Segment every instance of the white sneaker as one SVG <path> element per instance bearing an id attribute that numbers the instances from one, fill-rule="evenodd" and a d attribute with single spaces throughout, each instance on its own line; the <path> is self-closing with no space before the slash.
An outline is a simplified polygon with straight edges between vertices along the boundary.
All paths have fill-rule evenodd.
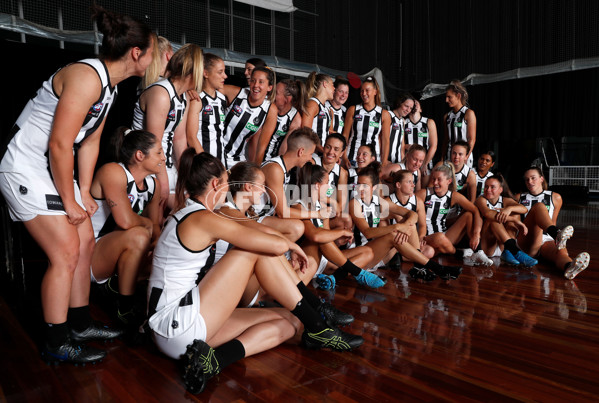
<path id="1" fill-rule="evenodd" d="M 487 257 L 483 250 L 479 250 L 471 256 L 471 260 L 474 265 L 481 265 L 488 266 L 493 265 L 493 260 Z"/>
<path id="2" fill-rule="evenodd" d="M 555 241 L 558 250 L 564 249 L 566 246 L 567 241 L 572 237 L 574 229 L 571 225 L 569 225 L 558 231 L 557 237 Z"/>
<path id="3" fill-rule="evenodd" d="M 577 276 L 581 272 L 587 268 L 590 262 L 590 256 L 587 252 L 583 252 L 576 256 L 576 257 L 564 274 L 567 279 L 571 280 Z"/>
<path id="4" fill-rule="evenodd" d="M 465 248 L 467 249 L 463 249 L 463 258 L 471 258 L 474 253 L 474 251 L 470 248 Z"/>

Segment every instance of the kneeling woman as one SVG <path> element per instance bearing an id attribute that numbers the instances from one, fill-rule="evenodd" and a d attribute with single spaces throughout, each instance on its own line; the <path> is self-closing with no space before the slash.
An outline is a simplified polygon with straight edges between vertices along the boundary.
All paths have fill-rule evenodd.
<path id="1" fill-rule="evenodd" d="M 160 234 L 160 224 L 162 216 L 160 206 L 160 183 L 151 176 L 160 172 L 165 162 L 165 157 L 161 144 L 151 132 L 140 130 L 132 131 L 121 127 L 116 134 L 114 144 L 117 163 L 109 163 L 102 166 L 96 174 L 91 186 L 90 193 L 98 205 L 98 210 L 92 217 L 92 225 L 97 243 L 92 256 L 92 281 L 103 283 L 107 282 L 116 270 L 118 274 L 118 291 L 116 317 L 125 325 L 139 326 L 141 318 L 133 311 L 133 297 L 139 268 L 150 247 L 151 241 L 157 239 Z"/>
<path id="2" fill-rule="evenodd" d="M 182 153 L 177 184 L 177 208 L 166 224 L 154 252 L 153 268 L 148 287 L 148 321 L 158 348 L 169 357 L 184 359 L 184 381 L 191 392 L 200 392 L 204 388 L 206 381 L 234 361 L 271 348 L 292 337 L 300 326 L 289 311 L 305 325 L 302 342 L 308 348 L 328 347 L 337 350 L 349 350 L 362 344 L 363 339 L 327 325 L 319 314 L 302 295 L 283 266 L 286 262 L 282 256 L 289 248 L 289 243 L 281 237 L 243 226 L 236 222 L 213 213 L 215 207 L 223 202 L 228 190 L 227 175 L 221 162 L 207 153 L 196 154 L 192 148 Z M 264 309 L 236 308 L 250 278 L 254 273 L 264 289 L 287 309 Z M 225 254 L 219 262 L 213 266 L 216 242 L 221 239 L 237 246 Z"/>
<path id="3" fill-rule="evenodd" d="M 523 220 L 528 229 L 528 233 L 521 232 L 518 236 L 518 243 L 523 250 L 532 256 L 539 256 L 554 263 L 557 268 L 564 270 L 564 274 L 567 279 L 572 279 L 588 267 L 590 256 L 587 252 L 583 252 L 576 256 L 574 262 L 569 256 L 566 246 L 566 242 L 573 234 L 573 226 L 568 226 L 559 231 L 556 226 L 557 218 L 562 206 L 562 198 L 558 193 L 547 190 L 547 185 L 542 172 L 538 167 L 532 167 L 525 172 L 524 179 L 528 192 L 516 195 L 516 198 L 528 211 Z"/>

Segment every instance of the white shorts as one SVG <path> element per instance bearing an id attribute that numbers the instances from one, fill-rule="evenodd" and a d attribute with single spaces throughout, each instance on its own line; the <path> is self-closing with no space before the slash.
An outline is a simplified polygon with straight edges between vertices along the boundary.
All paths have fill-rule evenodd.
<path id="1" fill-rule="evenodd" d="M 493 257 L 497 257 L 501 256 L 502 252 L 503 252 L 499 246 L 498 244 L 496 247 L 496 248 L 492 254 L 488 256 L 489 258 Z"/>
<path id="2" fill-rule="evenodd" d="M 94 277 L 93 270 L 90 265 L 90 277 L 91 283 L 103 284 L 104 283 L 108 280 L 108 278 L 101 280 L 99 280 Z"/>
<path id="3" fill-rule="evenodd" d="M 322 274 L 323 273 L 327 266 L 328 262 L 327 258 L 323 255 L 322 255 L 320 260 L 319 265 L 316 272 L 314 276 L 315 278 L 318 274 Z"/>
<path id="4" fill-rule="evenodd" d="M 166 167 L 167 177 L 168 175 L 169 189 L 169 193 L 171 194 L 175 194 L 176 184 L 178 176 L 178 172 L 176 168 L 174 166 L 171 168 Z"/>
<path id="5" fill-rule="evenodd" d="M 543 244 L 547 242 L 555 242 L 554 238 L 549 235 L 544 233 L 542 236 L 542 242 Z"/>
<path id="6" fill-rule="evenodd" d="M 191 304 L 186 306 L 181 307 L 177 300 L 172 308 L 160 310 L 153 315 L 148 321 L 150 327 L 153 331 L 153 338 L 159 350 L 166 355 L 177 360 L 185 353 L 187 346 L 197 339 L 206 340 L 207 334 L 206 324 L 200 312 L 200 300 L 199 289 L 197 286 L 192 289 L 191 296 Z"/>
<path id="7" fill-rule="evenodd" d="M 10 216 L 13 221 L 28 221 L 39 215 L 66 215 L 61 199 L 52 179 L 49 174 L 37 173 L 33 175 L 27 175 L 22 173 L 10 172 L 2 172 L 0 175 L 0 191 L 3 195 L 8 205 Z M 73 181 L 74 195 L 78 204 L 85 210 L 77 183 Z"/>

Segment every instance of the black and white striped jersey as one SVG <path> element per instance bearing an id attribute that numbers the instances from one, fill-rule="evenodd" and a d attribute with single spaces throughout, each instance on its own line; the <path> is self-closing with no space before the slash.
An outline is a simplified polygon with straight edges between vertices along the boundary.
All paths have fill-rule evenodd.
<path id="1" fill-rule="evenodd" d="M 329 185 L 331 186 L 338 187 L 341 169 L 340 165 L 337 162 L 329 173 Z M 314 153 L 312 157 L 316 165 L 323 166 L 321 157 Z"/>
<path id="2" fill-rule="evenodd" d="M 427 235 L 439 232 L 444 232 L 447 230 L 446 225 L 446 218 L 451 206 L 452 191 L 448 190 L 446 194 L 440 197 L 436 195 L 432 188 L 428 188 L 426 191 L 426 195 L 424 205 L 426 213 Z"/>
<path id="3" fill-rule="evenodd" d="M 418 182 L 420 171 L 421 170 L 415 170 L 417 171 L 412 171 L 413 175 L 413 180 L 415 186 Z M 398 164 L 401 168 L 403 170 L 408 170 L 405 163 L 403 162 L 399 162 Z M 424 185 L 423 186 L 424 188 Z"/>
<path id="4" fill-rule="evenodd" d="M 544 204 L 549 212 L 549 215 L 552 219 L 555 209 L 552 196 L 553 192 L 549 190 L 545 190 L 537 195 L 533 195 L 528 192 L 525 192 L 520 195 L 519 203 L 526 207 L 529 212 L 533 205 L 540 202 Z M 524 215 L 525 218 L 528 213 Z"/>
<path id="5" fill-rule="evenodd" d="M 390 146 L 388 160 L 393 163 L 399 163 L 401 160 L 401 148 L 403 144 L 404 140 L 404 119 L 399 117 L 392 111 L 388 111 L 390 118 L 391 123 L 390 126 L 390 135 L 389 142 Z"/>
<path id="6" fill-rule="evenodd" d="M 264 160 L 270 159 L 275 157 L 279 155 L 280 148 L 283 141 L 289 130 L 291 124 L 298 112 L 296 108 L 293 107 L 285 114 L 277 116 L 277 123 L 274 131 L 268 145 L 265 153 Z"/>
<path id="7" fill-rule="evenodd" d="M 448 131 L 448 149 L 446 150 L 447 158 L 449 161 L 451 157 L 451 148 L 456 141 L 463 141 L 467 142 L 467 123 L 465 119 L 465 114 L 469 108 L 467 106 L 463 106 L 457 113 L 452 110 L 447 113 L 446 123 Z M 469 155 L 467 165 L 472 166 L 472 154 Z"/>
<path id="8" fill-rule="evenodd" d="M 419 121 L 415 123 L 410 120 L 409 118 L 404 120 L 404 140 L 407 145 L 418 144 L 424 147 L 428 152 L 429 144 L 429 136 L 427 122 L 428 124 L 428 118 L 422 116 Z"/>
<path id="9" fill-rule="evenodd" d="M 332 119 L 332 132 L 340 133 L 341 134 L 344 128 L 344 124 L 345 116 L 348 109 L 343 105 L 338 109 L 334 108 L 329 100 L 325 102 L 325 107 L 328 108 L 330 114 Z"/>
<path id="10" fill-rule="evenodd" d="M 348 148 L 348 158 L 350 162 L 356 160 L 359 147 L 363 145 L 373 143 L 376 151 L 376 159 L 380 162 L 381 155 L 379 136 L 382 126 L 382 115 L 383 111 L 381 106 L 376 106 L 370 111 L 365 110 L 362 104 L 357 104 L 355 108 L 353 119 L 353 123 Z"/>
<path id="11" fill-rule="evenodd" d="M 319 111 L 313 119 L 312 130 L 317 134 L 321 141 L 321 146 L 324 146 L 324 144 L 328 135 L 331 122 L 331 115 L 329 110 L 327 106 L 321 103 L 317 98 L 314 97 L 309 100 L 315 101 L 319 107 Z"/>
<path id="12" fill-rule="evenodd" d="M 484 186 L 487 178 L 493 176 L 493 172 L 489 171 L 484 177 L 479 176 L 479 175 L 476 169 L 474 169 L 475 174 L 477 183 L 477 189 L 476 194 L 477 196 L 482 195 L 483 195 L 484 191 Z"/>
<path id="13" fill-rule="evenodd" d="M 468 197 L 466 193 L 466 187 L 467 181 L 469 174 L 472 169 L 466 164 L 464 164 L 462 169 L 459 171 L 455 173 L 457 191 L 467 197 Z"/>
<path id="14" fill-rule="evenodd" d="M 381 214 L 380 200 L 377 195 L 373 195 L 370 204 L 366 204 L 359 196 L 354 199 L 357 200 L 359 204 L 361 209 L 361 213 L 362 217 L 366 220 L 370 228 L 375 228 L 379 226 Z M 355 246 L 361 246 L 366 244 L 369 240 L 364 235 L 358 228 L 357 226 L 354 226 L 354 240 Z"/>
<path id="15" fill-rule="evenodd" d="M 217 91 L 214 98 L 203 91 L 199 94 L 202 104 L 202 109 L 199 115 L 199 124 L 197 137 L 204 151 L 222 160 L 223 158 L 223 135 L 225 130 L 224 123 L 226 116 L 227 103 L 225 95 Z"/>
<path id="16" fill-rule="evenodd" d="M 503 196 L 500 195 L 496 203 L 495 204 L 491 203 L 488 199 L 485 198 L 487 207 L 492 210 L 499 211 L 504 207 L 503 200 Z"/>
<path id="17" fill-rule="evenodd" d="M 417 199 L 414 193 L 409 198 L 405 205 L 400 201 L 395 193 L 391 193 L 389 197 L 391 201 L 397 205 L 405 208 L 414 212 L 417 212 Z"/>

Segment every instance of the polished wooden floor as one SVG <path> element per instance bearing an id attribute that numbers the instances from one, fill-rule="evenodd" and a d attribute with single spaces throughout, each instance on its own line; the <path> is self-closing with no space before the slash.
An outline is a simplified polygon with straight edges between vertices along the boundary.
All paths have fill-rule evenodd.
<path id="1" fill-rule="evenodd" d="M 150 345 L 132 348 L 119 341 L 106 345 L 110 355 L 100 364 L 81 367 L 71 365 L 47 366 L 38 356 L 39 329 L 38 289 L 29 285 L 22 294 L 15 290 L 24 284 L 16 284 L 0 298 L 0 401 L 160 401 L 165 402 L 188 401 L 242 402 L 265 401 L 497 401 L 599 401 L 599 213 L 599 206 L 592 204 L 581 207 L 572 206 L 564 210 L 560 224 L 574 223 L 576 231 L 568 245 L 571 255 L 587 250 L 592 255 L 591 266 L 573 281 L 566 280 L 558 271 L 542 263 L 531 271 L 502 265 L 486 268 L 465 266 L 463 275 L 456 281 L 421 284 L 407 277 L 407 265 L 400 271 L 380 270 L 389 279 L 385 288 L 375 291 L 357 287 L 349 280 L 340 284 L 334 294 L 321 293 L 323 297 L 333 300 L 336 306 L 354 315 L 357 319 L 347 330 L 363 335 L 367 342 L 354 353 L 315 352 L 303 350 L 295 341 L 234 364 L 213 380 L 201 395 L 192 395 L 186 392 L 180 380 L 176 363 L 162 356 Z M 108 320 L 101 310 L 94 306 L 93 313 L 100 319 Z M 443 260 L 455 263 L 454 257 Z"/>

